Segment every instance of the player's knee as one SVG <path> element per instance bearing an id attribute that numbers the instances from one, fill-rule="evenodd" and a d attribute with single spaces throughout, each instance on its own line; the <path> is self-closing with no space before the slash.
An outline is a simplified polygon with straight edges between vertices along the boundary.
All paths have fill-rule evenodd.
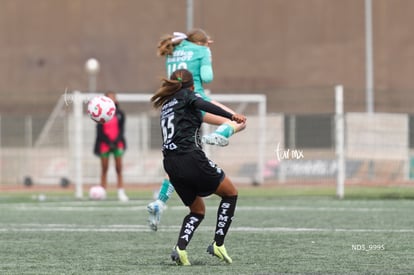
<path id="1" fill-rule="evenodd" d="M 233 189 L 235 190 L 231 190 L 224 195 L 223 198 L 226 197 L 236 197 L 237 199 L 238 193 L 237 189 Z"/>

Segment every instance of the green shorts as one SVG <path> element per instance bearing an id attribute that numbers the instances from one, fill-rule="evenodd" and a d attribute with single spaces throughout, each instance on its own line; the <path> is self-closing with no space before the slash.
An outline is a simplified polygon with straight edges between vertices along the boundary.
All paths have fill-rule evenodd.
<path id="1" fill-rule="evenodd" d="M 124 152 L 124 150 L 120 148 L 116 148 L 118 149 L 111 150 L 107 152 L 103 153 L 100 154 L 100 157 L 103 158 L 109 158 L 109 157 L 111 153 L 115 156 L 113 157 L 119 157 L 123 156 Z"/>

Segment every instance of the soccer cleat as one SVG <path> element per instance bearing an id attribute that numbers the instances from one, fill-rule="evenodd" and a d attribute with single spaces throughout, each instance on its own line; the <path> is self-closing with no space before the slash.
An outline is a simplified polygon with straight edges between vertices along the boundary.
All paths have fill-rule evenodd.
<path id="1" fill-rule="evenodd" d="M 147 210 L 149 214 L 149 220 L 148 218 L 149 225 L 151 230 L 156 231 L 157 231 L 159 222 L 160 222 L 160 217 L 162 212 L 164 208 L 163 202 L 159 201 L 161 200 L 157 200 L 153 202 L 152 202 L 147 206 Z"/>
<path id="2" fill-rule="evenodd" d="M 128 202 L 129 200 L 128 196 L 126 195 L 124 191 L 118 191 L 118 197 L 119 201 L 124 202 Z"/>
<path id="3" fill-rule="evenodd" d="M 231 264 L 232 263 L 232 259 L 231 258 L 227 253 L 226 249 L 224 245 L 220 246 L 217 246 L 215 241 L 212 244 L 208 246 L 207 251 L 210 254 L 219 258 L 227 263 Z"/>
<path id="4" fill-rule="evenodd" d="M 171 259 L 176 262 L 177 265 L 190 266 L 191 264 L 188 259 L 187 251 L 185 250 L 181 250 L 177 247 L 179 246 L 175 246 L 171 254 Z"/>
<path id="5" fill-rule="evenodd" d="M 212 134 L 204 135 L 202 138 L 202 143 L 208 144 L 211 145 L 215 145 L 223 147 L 228 145 L 229 143 L 229 139 L 219 134 L 215 133 L 210 133 Z"/>

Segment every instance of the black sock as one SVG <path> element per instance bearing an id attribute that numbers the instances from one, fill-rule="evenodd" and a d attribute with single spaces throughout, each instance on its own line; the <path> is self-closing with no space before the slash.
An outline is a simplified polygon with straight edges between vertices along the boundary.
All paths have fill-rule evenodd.
<path id="1" fill-rule="evenodd" d="M 204 215 L 199 214 L 195 213 L 191 213 L 184 217 L 182 225 L 177 243 L 178 248 L 181 250 L 187 249 L 186 248 L 192 237 L 196 229 L 202 221 L 204 219 Z"/>
<path id="2" fill-rule="evenodd" d="M 223 245 L 225 237 L 230 226 L 234 215 L 237 199 L 237 194 L 236 196 L 228 197 L 223 197 L 220 203 L 217 214 L 217 221 L 214 240 L 218 246 L 219 246 Z"/>

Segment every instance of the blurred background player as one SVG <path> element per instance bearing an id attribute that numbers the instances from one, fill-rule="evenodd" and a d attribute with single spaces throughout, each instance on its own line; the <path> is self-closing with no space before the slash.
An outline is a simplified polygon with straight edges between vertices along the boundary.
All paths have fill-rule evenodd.
<path id="1" fill-rule="evenodd" d="M 122 169 L 123 168 L 122 159 L 123 155 L 126 149 L 126 142 L 124 134 L 125 116 L 124 112 L 119 107 L 119 102 L 117 101 L 115 92 L 110 91 L 104 94 L 115 102 L 116 110 L 115 114 L 111 120 L 103 124 L 97 124 L 97 133 L 94 151 L 95 154 L 101 158 L 101 185 L 106 191 L 107 187 L 107 176 L 108 172 L 110 155 L 113 154 L 115 162 L 115 166 L 117 177 L 117 194 L 119 200 L 125 202 L 129 200 L 124 191 Z"/>
<path id="2" fill-rule="evenodd" d="M 206 32 L 201 29 L 194 29 L 187 33 L 175 32 L 171 35 L 167 35 L 162 37 L 158 45 L 158 56 L 166 57 L 166 66 L 167 76 L 170 76 L 176 69 L 187 69 L 192 73 L 194 84 L 194 91 L 204 99 L 220 107 L 233 114 L 236 112 L 222 104 L 211 99 L 204 91 L 203 84 L 211 82 L 214 76 L 212 65 L 212 57 L 209 45 L 213 42 Z M 229 119 L 206 112 L 202 112 L 203 116 L 203 122 L 215 125 L 220 125 L 215 132 L 203 136 L 202 141 L 207 144 L 222 146 L 227 146 L 229 142 L 229 137 L 247 127 L 245 123 L 238 123 Z M 173 187 L 170 183 L 169 179 L 164 178 L 156 200 L 150 203 L 147 207 L 149 214 L 149 224 L 151 229 L 156 231 L 161 218 L 161 214 L 170 196 L 174 191 Z"/>
<path id="3" fill-rule="evenodd" d="M 161 108 L 160 123 L 162 129 L 163 145 L 162 149 L 164 158 L 163 165 L 177 193 L 185 205 L 189 207 L 190 213 L 184 217 L 177 242 L 170 257 L 179 265 L 191 265 L 187 255 L 186 248 L 205 215 L 205 204 L 203 198 L 214 193 L 222 198 L 218 208 L 214 240 L 207 248 L 207 252 L 219 258 L 227 263 L 232 263 L 232 258 L 228 255 L 224 244 L 224 240 L 231 224 L 235 211 L 238 193 L 236 188 L 231 181 L 225 174 L 223 170 L 206 157 L 200 144 L 199 132 L 203 120 L 201 110 L 225 117 L 233 121 L 244 123 L 246 119 L 243 115 L 231 113 L 195 95 L 192 75 L 188 70 L 178 69 L 171 75 L 170 79 L 164 79 L 161 87 L 151 99 L 155 108 Z"/>

